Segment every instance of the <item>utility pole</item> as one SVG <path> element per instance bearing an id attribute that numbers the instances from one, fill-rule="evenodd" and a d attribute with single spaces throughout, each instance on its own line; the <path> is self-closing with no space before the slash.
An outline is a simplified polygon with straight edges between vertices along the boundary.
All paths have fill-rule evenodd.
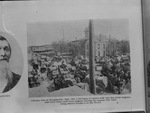
<path id="1" fill-rule="evenodd" d="M 90 73 L 90 91 L 92 94 L 96 94 L 95 83 L 95 77 L 94 70 L 95 72 L 94 61 L 95 63 L 94 58 L 94 50 L 92 49 L 94 49 L 93 32 L 94 31 L 93 28 L 93 22 L 91 19 L 89 22 L 89 65 L 90 69 L 89 67 Z"/>

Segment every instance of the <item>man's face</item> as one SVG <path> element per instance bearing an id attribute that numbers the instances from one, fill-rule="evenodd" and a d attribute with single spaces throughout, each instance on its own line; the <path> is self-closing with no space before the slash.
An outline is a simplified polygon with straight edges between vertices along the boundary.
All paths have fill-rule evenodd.
<path id="1" fill-rule="evenodd" d="M 0 63 L 1 61 L 5 61 L 9 62 L 10 57 L 11 53 L 11 52 L 8 42 L 5 40 L 0 40 Z"/>

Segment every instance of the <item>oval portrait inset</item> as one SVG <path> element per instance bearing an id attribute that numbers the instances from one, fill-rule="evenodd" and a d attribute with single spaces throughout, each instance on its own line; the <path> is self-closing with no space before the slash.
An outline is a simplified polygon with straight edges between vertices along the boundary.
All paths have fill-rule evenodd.
<path id="1" fill-rule="evenodd" d="M 18 43 L 13 36 L 8 33 L 2 32 L 0 30 L 0 93 L 4 93 L 9 91 L 13 89 L 16 86 L 20 79 L 22 74 L 23 68 L 23 55 L 20 47 Z"/>

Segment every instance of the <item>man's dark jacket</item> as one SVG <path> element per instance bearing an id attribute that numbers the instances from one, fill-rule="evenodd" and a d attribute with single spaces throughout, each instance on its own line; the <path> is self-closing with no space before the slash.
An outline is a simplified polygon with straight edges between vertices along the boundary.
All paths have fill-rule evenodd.
<path id="1" fill-rule="evenodd" d="M 4 93 L 12 89 L 13 87 L 14 89 L 14 87 L 18 82 L 21 76 L 12 72 L 12 81 L 7 83 L 7 84 L 4 90 L 3 89 L 3 93 Z"/>

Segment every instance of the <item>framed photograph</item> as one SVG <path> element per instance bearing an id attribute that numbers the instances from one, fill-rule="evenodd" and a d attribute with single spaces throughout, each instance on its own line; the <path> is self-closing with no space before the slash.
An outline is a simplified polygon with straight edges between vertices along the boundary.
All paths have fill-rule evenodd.
<path id="1" fill-rule="evenodd" d="M 30 112 L 43 113 L 55 112 L 58 113 L 83 112 L 87 113 L 96 112 L 107 112 L 140 111 L 146 111 L 145 107 L 146 105 L 145 97 L 146 92 L 145 87 L 145 81 L 143 45 L 143 34 L 142 13 L 141 0 L 112 0 L 80 0 L 74 1 L 66 0 L 60 1 L 62 0 L 46 0 L 44 1 L 9 1 L 1 2 L 0 7 L 0 31 L 10 35 L 18 43 L 14 43 L 14 48 L 11 52 L 8 42 L 4 40 L 4 41 L 7 46 L 1 47 L 0 45 L 0 57 L 2 60 L 12 58 L 12 63 L 13 72 L 21 76 L 18 83 L 9 91 L 0 94 L 0 106 L 3 106 L 0 110 L 1 113 L 10 112 L 16 113 L 17 112 L 32 113 Z M 6 83 L 0 82 L 0 87 L 1 93 Z M 8 110 L 8 104 L 12 107 Z M 7 54 L 3 55 L 5 50 Z M 7 39 L 8 38 L 0 34 L 1 35 Z M 12 51 L 12 57 L 10 54 Z"/>

